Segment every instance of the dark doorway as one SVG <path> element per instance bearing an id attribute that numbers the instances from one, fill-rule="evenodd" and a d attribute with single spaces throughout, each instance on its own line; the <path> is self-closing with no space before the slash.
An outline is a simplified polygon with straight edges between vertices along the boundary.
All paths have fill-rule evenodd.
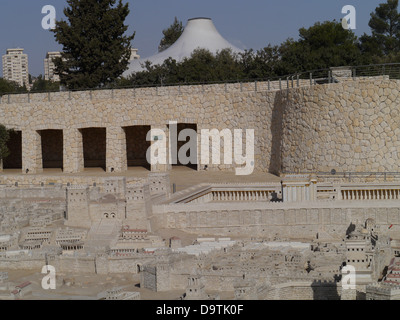
<path id="1" fill-rule="evenodd" d="M 127 165 L 129 169 L 129 167 L 143 167 L 150 171 L 151 167 L 147 160 L 146 155 L 148 149 L 151 145 L 151 142 L 146 140 L 147 134 L 151 129 L 151 126 L 141 125 L 131 126 L 124 128 L 126 136 Z"/>
<path id="2" fill-rule="evenodd" d="M 198 167 L 197 162 L 197 124 L 181 123 L 174 124 L 169 124 L 169 131 L 171 142 L 171 149 L 172 157 L 174 157 L 174 152 L 176 156 L 176 163 L 173 163 L 173 166 L 184 166 L 192 169 L 197 170 Z M 176 141 L 171 141 L 174 139 L 173 134 L 173 130 L 176 130 Z M 185 136 L 187 132 L 192 132 L 195 136 Z M 174 143 L 176 143 L 176 150 L 174 150 Z M 183 153 L 183 156 L 179 156 L 180 152 Z M 176 129 L 172 128 L 176 125 Z M 188 130 L 183 132 L 181 131 L 188 129 Z M 180 138 L 181 132 L 182 134 Z"/>
<path id="3" fill-rule="evenodd" d="M 100 168 L 105 171 L 106 169 L 106 128 L 85 128 L 80 130 L 82 134 L 83 145 L 84 163 L 84 168 Z"/>
<path id="4" fill-rule="evenodd" d="M 7 143 L 7 147 L 8 147 L 10 153 L 8 157 L 6 157 L 3 161 L 3 169 L 21 169 L 22 171 L 22 132 L 20 131 L 10 131 L 10 137 Z"/>
<path id="5" fill-rule="evenodd" d="M 42 155 L 42 159 L 43 169 L 54 168 L 58 168 L 62 170 L 63 168 L 63 130 L 42 130 L 39 131 L 41 138 Z"/>

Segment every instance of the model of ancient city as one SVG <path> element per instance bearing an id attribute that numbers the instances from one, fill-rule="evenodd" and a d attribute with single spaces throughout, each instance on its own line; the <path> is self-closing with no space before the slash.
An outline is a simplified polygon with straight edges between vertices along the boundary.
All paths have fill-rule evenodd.
<path id="1" fill-rule="evenodd" d="M 400 201 L 399 164 L 399 128 L 400 82 L 385 75 L 357 76 L 350 67 L 330 68 L 325 78 L 300 79 L 295 77 L 273 81 L 80 91 L 67 91 L 2 95 L 0 103 L 1 123 L 14 129 L 8 142 L 12 154 L 2 163 L 0 181 L 0 299 L 53 300 L 81 299 L 94 300 L 350 300 L 380 299 L 400 299 Z M 216 149 L 221 162 L 212 158 Z M 149 162 L 149 150 L 156 161 Z M 210 135 L 213 128 L 217 143 Z"/>

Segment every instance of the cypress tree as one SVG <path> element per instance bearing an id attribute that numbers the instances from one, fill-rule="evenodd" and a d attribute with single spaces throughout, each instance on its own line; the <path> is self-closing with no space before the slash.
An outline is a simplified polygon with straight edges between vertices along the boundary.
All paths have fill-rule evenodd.
<path id="1" fill-rule="evenodd" d="M 67 0 L 69 7 L 64 8 L 64 13 L 68 21 L 61 20 L 56 22 L 56 27 L 53 31 L 57 42 L 63 45 L 62 57 L 55 59 L 56 72 L 60 77 L 60 83 L 71 89 L 93 88 L 105 86 L 116 81 L 128 67 L 131 51 L 131 42 L 134 38 L 135 33 L 129 36 L 125 35 L 128 28 L 124 22 L 130 11 L 127 4 L 122 4 L 122 0 L 109 0 Z"/>
<path id="2" fill-rule="evenodd" d="M 175 17 L 173 23 L 168 28 L 163 30 L 162 33 L 163 33 L 163 37 L 160 42 L 159 46 L 158 51 L 161 52 L 167 49 L 177 41 L 182 34 L 184 30 L 183 25 L 181 21 L 178 21 L 177 17 Z"/>

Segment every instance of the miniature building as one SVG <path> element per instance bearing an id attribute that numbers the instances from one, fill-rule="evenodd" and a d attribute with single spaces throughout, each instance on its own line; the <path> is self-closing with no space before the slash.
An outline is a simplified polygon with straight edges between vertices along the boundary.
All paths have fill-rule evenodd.
<path id="1" fill-rule="evenodd" d="M 35 227 L 44 227 L 49 226 L 52 222 L 52 216 L 50 215 L 44 215 L 46 216 L 41 216 L 30 219 L 29 222 L 30 226 Z"/>
<path id="2" fill-rule="evenodd" d="M 256 288 L 256 283 L 254 279 L 240 279 L 234 284 L 235 294 L 235 300 L 252 300 L 257 299 Z"/>
<path id="3" fill-rule="evenodd" d="M 367 286 L 366 291 L 366 300 L 400 300 L 400 286 L 398 285 L 389 284 L 385 283 L 381 283 L 377 284 L 372 284 Z"/>
<path id="4" fill-rule="evenodd" d="M 0 235 L 0 252 L 4 252 L 14 247 L 16 248 L 18 245 L 18 234 L 11 234 L 13 235 L 7 234 L 3 234 L 5 235 Z"/>
<path id="5" fill-rule="evenodd" d="M 165 247 L 165 242 L 159 236 L 149 235 L 147 229 L 131 229 L 128 225 L 122 226 L 122 228 L 119 236 L 117 242 L 110 247 L 110 254 L 114 256 L 127 256 L 132 255 L 146 248 L 156 248 Z"/>
<path id="6" fill-rule="evenodd" d="M 0 284 L 2 284 L 8 281 L 8 272 L 0 272 Z"/>
<path id="7" fill-rule="evenodd" d="M 188 279 L 188 284 L 186 289 L 186 293 L 184 299 L 187 300 L 204 300 L 209 299 L 209 296 L 205 293 L 204 286 L 205 288 L 204 283 L 203 285 L 201 279 L 199 276 L 195 275 L 191 275 Z"/>
<path id="8" fill-rule="evenodd" d="M 296 175 L 285 175 L 282 182 L 282 190 L 283 188 L 282 196 L 284 202 L 291 202 L 314 201 L 317 199 L 317 192 L 316 185 L 317 181 L 315 176 L 311 175 Z"/>
<path id="9" fill-rule="evenodd" d="M 15 298 L 19 298 L 29 294 L 32 292 L 31 282 L 27 281 L 15 287 L 15 289 L 11 292 L 14 296 Z"/>
<path id="10" fill-rule="evenodd" d="M 117 288 L 113 288 L 106 291 L 106 295 L 105 300 L 140 300 L 140 293 L 138 292 L 125 292 L 122 287 L 115 287 Z"/>
<path id="11" fill-rule="evenodd" d="M 50 228 L 33 227 L 29 227 L 25 232 L 23 238 L 23 240 L 20 244 L 21 248 L 25 250 L 33 250 L 42 248 L 42 246 L 46 244 L 46 245 L 50 244 L 50 239 L 54 231 Z"/>
<path id="12" fill-rule="evenodd" d="M 170 245 L 169 243 L 170 248 L 174 249 L 182 247 L 181 239 L 179 237 L 175 237 L 175 236 L 170 238 Z"/>
<path id="13" fill-rule="evenodd" d="M 63 229 L 61 228 L 57 230 L 56 235 L 56 241 L 55 239 L 56 244 L 60 246 L 63 250 L 80 250 L 84 248 L 84 242 L 86 235 L 86 231 L 82 231 L 74 230 L 69 228 Z"/>
<path id="14" fill-rule="evenodd" d="M 356 271 L 356 283 L 360 285 L 367 284 L 372 282 L 372 265 L 374 257 L 374 253 L 373 246 L 371 240 L 371 236 L 365 227 L 351 232 L 348 238 L 345 242 L 347 251 L 347 259 L 346 264 L 354 267 Z"/>

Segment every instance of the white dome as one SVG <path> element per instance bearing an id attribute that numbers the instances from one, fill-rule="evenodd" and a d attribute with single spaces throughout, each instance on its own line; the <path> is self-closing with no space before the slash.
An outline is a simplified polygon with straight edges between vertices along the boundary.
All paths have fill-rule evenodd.
<path id="1" fill-rule="evenodd" d="M 193 19 L 189 19 L 187 24 L 182 34 L 178 40 L 166 50 L 147 58 L 140 59 L 131 61 L 128 70 L 124 72 L 124 76 L 128 76 L 134 72 L 143 70 L 142 65 L 145 61 L 149 61 L 154 65 L 162 64 L 167 59 L 171 57 L 178 62 L 182 61 L 185 57 L 190 57 L 193 51 L 199 48 L 208 50 L 214 54 L 222 50 L 228 48 L 237 53 L 244 51 L 231 44 L 221 36 L 215 27 L 211 19 L 207 18 L 195 18 Z"/>

